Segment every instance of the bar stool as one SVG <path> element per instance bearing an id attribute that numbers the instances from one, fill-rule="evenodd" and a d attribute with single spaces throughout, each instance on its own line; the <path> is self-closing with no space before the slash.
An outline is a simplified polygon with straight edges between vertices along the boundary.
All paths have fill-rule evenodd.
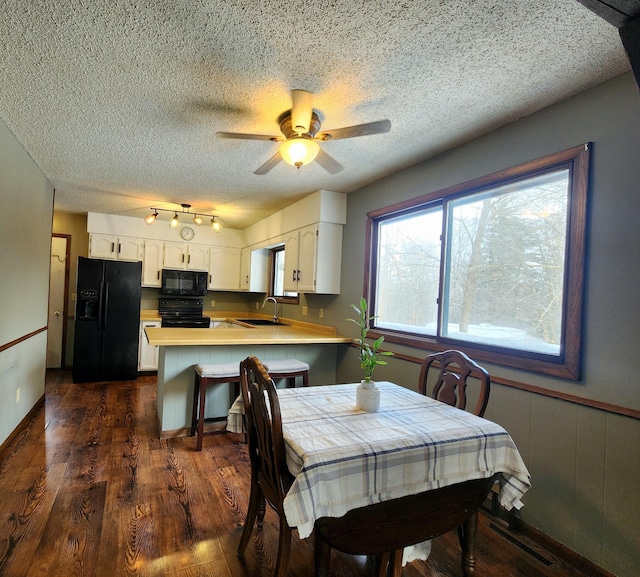
<path id="1" fill-rule="evenodd" d="M 287 379 L 287 387 L 291 387 L 295 388 L 296 384 L 296 377 L 301 376 L 305 387 L 309 386 L 309 364 L 295 359 L 275 359 L 262 361 L 262 364 L 271 378 L 275 381 L 279 379 Z"/>
<path id="2" fill-rule="evenodd" d="M 239 366 L 239 362 L 228 362 L 230 363 L 206 364 L 194 364 L 195 374 L 192 419 L 190 435 L 192 436 L 197 432 L 196 451 L 201 451 L 204 432 L 204 425 L 205 421 L 210 422 L 226 420 L 226 417 L 216 417 L 205 420 L 205 405 L 207 386 L 224 383 L 234 383 L 234 397 L 239 396 L 240 375 Z M 225 433 L 224 429 L 210 432 L 206 434 Z"/>

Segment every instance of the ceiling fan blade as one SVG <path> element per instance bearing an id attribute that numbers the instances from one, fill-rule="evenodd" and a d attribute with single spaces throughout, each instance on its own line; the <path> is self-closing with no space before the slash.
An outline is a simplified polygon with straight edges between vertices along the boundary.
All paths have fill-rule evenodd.
<path id="1" fill-rule="evenodd" d="M 279 163 L 283 159 L 278 151 L 277 153 L 268 160 L 253 173 L 259 175 L 263 175 L 267 173 Z"/>
<path id="2" fill-rule="evenodd" d="M 221 132 L 217 131 L 216 135 L 221 138 L 232 139 L 262 140 L 274 141 L 283 140 L 282 136 L 263 135 L 257 134 L 238 133 L 226 132 Z"/>
<path id="3" fill-rule="evenodd" d="M 335 174 L 339 172 L 343 169 L 343 166 L 321 148 L 320 149 L 315 159 L 318 163 L 321 166 L 331 174 Z"/>
<path id="4" fill-rule="evenodd" d="M 315 138 L 325 141 L 330 140 L 335 140 L 389 132 L 391 127 L 391 122 L 387 119 L 379 121 L 346 127 L 330 130 L 320 132 Z"/>
<path id="5" fill-rule="evenodd" d="M 304 134 L 309 132 L 313 109 L 312 110 L 313 95 L 311 92 L 304 90 L 291 90 L 292 99 L 291 122 L 293 130 L 298 133 Z"/>

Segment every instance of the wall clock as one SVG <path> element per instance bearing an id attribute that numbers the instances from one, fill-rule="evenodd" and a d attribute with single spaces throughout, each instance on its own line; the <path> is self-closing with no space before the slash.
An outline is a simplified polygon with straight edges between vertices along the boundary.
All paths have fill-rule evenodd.
<path id="1" fill-rule="evenodd" d="M 180 234 L 182 238 L 183 239 L 188 241 L 193 239 L 195 235 L 193 228 L 186 226 L 181 229 Z"/>

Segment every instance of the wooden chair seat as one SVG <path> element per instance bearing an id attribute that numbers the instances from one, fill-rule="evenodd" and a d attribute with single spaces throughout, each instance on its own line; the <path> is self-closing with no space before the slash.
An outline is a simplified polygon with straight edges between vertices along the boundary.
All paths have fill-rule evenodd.
<path id="1" fill-rule="evenodd" d="M 281 359 L 265 360 L 262 364 L 269 375 L 274 381 L 281 379 L 287 379 L 287 387 L 295 387 L 295 380 L 298 376 L 302 377 L 302 383 L 305 387 L 309 385 L 309 364 L 305 362 L 293 358 L 291 359 Z"/>
<path id="2" fill-rule="evenodd" d="M 190 435 L 192 436 L 197 433 L 196 446 L 196 451 L 201 451 L 204 434 L 214 434 L 225 433 L 224 429 L 204 433 L 204 427 L 205 422 L 209 422 L 222 421 L 226 420 L 226 416 L 205 419 L 205 407 L 207 386 L 225 383 L 234 384 L 234 395 L 237 397 L 239 393 L 240 375 L 240 365 L 236 362 L 230 362 L 228 363 L 204 364 L 197 364 L 194 366 L 195 376 L 191 428 Z"/>

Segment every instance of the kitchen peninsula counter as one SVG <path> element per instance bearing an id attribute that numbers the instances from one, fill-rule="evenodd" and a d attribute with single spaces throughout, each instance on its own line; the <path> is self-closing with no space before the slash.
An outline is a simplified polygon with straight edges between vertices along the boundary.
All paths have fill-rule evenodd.
<path id="1" fill-rule="evenodd" d="M 288 326 L 283 325 L 267 326 L 244 326 L 237 324 L 232 328 L 212 328 L 208 329 L 196 328 L 147 328 L 146 333 L 150 344 L 160 346 L 194 346 L 198 345 L 215 346 L 259 344 L 276 344 L 280 345 L 299 344 L 329 344 L 350 343 L 353 339 L 338 334 L 335 328 L 305 323 L 294 323 L 290 321 L 283 320 Z M 236 318 L 230 317 L 218 317 L 211 320 L 223 322 L 234 323 Z M 245 315 L 241 318 L 250 318 Z"/>
<path id="2" fill-rule="evenodd" d="M 157 409 L 160 434 L 162 438 L 187 435 L 190 431 L 195 364 L 239 362 L 251 354 L 262 360 L 293 358 L 306 362 L 310 365 L 309 380 L 312 385 L 335 383 L 338 359 L 353 339 L 339 334 L 335 328 L 285 319 L 280 320 L 287 325 L 257 326 L 242 325 L 237 319 L 260 319 L 271 318 L 261 315 L 242 313 L 234 313 L 208 313 L 212 320 L 234 328 L 145 328 L 146 334 L 150 344 L 159 346 Z M 223 384 L 209 387 L 206 403 L 206 418 L 225 416 L 235 397 L 234 386 Z"/>

